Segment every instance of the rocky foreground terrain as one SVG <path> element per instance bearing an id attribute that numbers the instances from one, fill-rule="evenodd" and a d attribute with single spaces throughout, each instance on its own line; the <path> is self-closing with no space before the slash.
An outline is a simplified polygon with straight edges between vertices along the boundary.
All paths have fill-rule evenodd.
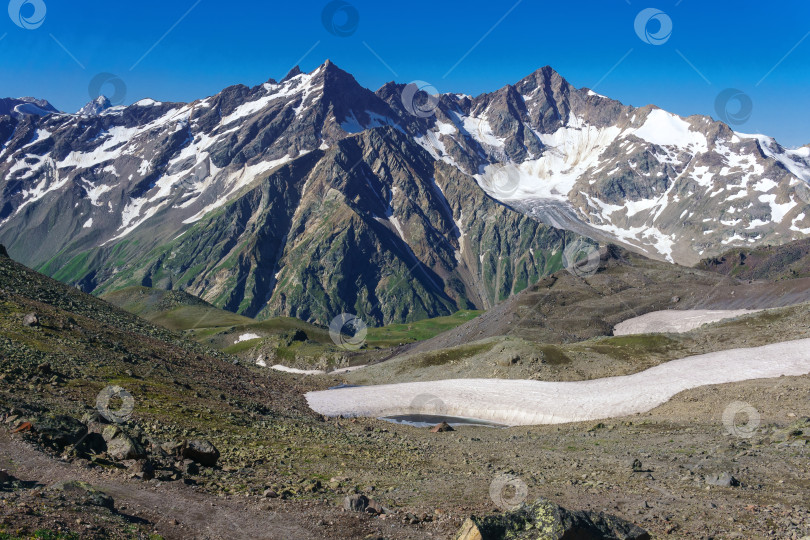
<path id="1" fill-rule="evenodd" d="M 512 428 L 464 426 L 438 432 L 371 419 L 322 418 L 307 408 L 302 394 L 346 382 L 343 375 L 308 377 L 276 373 L 210 348 L 31 271 L 5 257 L 0 257 L 0 534 L 4 538 L 427 538 L 564 538 L 561 527 L 589 527 L 595 538 L 802 538 L 810 534 L 810 514 L 807 508 L 810 377 L 786 377 L 699 388 L 682 393 L 651 412 L 609 421 Z M 807 334 L 807 309 L 797 305 L 789 314 L 752 321 L 752 335 L 769 330 L 788 339 Z M 755 409 L 758 418 L 728 415 L 739 402 Z M 686 338 L 706 342 L 705 329 Z M 558 536 L 540 536 L 546 525 L 553 531 Z"/>

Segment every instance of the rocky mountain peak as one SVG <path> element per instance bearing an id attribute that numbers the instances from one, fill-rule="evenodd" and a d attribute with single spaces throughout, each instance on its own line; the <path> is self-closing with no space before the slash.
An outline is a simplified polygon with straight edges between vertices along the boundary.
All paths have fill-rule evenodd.
<path id="1" fill-rule="evenodd" d="M 77 115 L 82 116 L 96 116 L 100 114 L 104 111 L 110 108 L 112 104 L 106 96 L 101 95 L 88 103 L 77 112 Z"/>
<path id="2" fill-rule="evenodd" d="M 476 97 L 447 92 L 424 116 L 402 95 L 407 85 L 388 82 L 374 94 L 329 60 L 307 74 L 295 66 L 280 83 L 228 87 L 219 94 L 187 104 L 142 100 L 130 106 L 113 108 L 93 121 L 47 112 L 51 105 L 37 100 L 0 100 L 0 241 L 16 256 L 88 291 L 128 282 L 190 290 L 219 306 L 252 314 L 295 314 L 325 322 L 338 306 L 355 306 L 354 292 L 339 287 L 331 291 L 325 306 L 313 304 L 311 292 L 325 286 L 310 277 L 344 275 L 346 283 L 363 283 L 364 299 L 388 295 L 382 309 L 371 302 L 364 308 L 378 323 L 413 317 L 415 306 L 432 315 L 465 305 L 488 306 L 553 269 L 556 260 L 547 252 L 560 246 L 555 227 L 667 261 L 688 264 L 736 246 L 786 242 L 810 233 L 810 195 L 797 191 L 798 180 L 810 183 L 809 148 L 785 149 L 768 136 L 740 134 L 705 116 L 680 117 L 653 106 L 635 108 L 573 86 L 547 65 L 515 83 Z M 401 279 L 387 282 L 404 290 L 396 291 L 379 281 L 384 268 L 396 258 Z M 101 97 L 80 111 L 91 116 L 110 107 Z M 535 234 L 537 253 L 517 247 L 525 234 Z M 323 257 L 338 252 L 346 258 L 340 270 Z M 514 256 L 513 266 L 503 272 L 496 261 Z M 515 235 L 510 246 L 492 247 L 503 236 Z M 256 261 L 256 267 L 233 266 L 235 261 Z M 404 286 L 421 279 L 418 293 Z M 378 265 L 365 276 L 368 260 Z M 410 299 L 397 305 L 399 293 Z M 156 260 L 143 253 L 163 253 Z"/>
<path id="3" fill-rule="evenodd" d="M 297 65 L 290 70 L 280 82 L 280 83 L 284 83 L 293 78 L 301 74 L 302 72 L 299 66 Z"/>

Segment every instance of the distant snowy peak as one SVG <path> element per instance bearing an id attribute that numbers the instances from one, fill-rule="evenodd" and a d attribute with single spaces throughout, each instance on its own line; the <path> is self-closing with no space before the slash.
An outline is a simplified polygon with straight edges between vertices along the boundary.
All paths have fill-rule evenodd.
<path id="1" fill-rule="evenodd" d="M 0 98 L 0 116 L 8 115 L 9 116 L 23 116 L 27 115 L 42 116 L 60 112 L 47 101 L 30 97 L 22 97 L 20 98 Z"/>
<path id="2" fill-rule="evenodd" d="M 415 139 L 434 157 L 473 175 L 487 194 L 545 222 L 605 241 L 617 242 L 652 257 L 687 264 L 737 245 L 786 242 L 810 234 L 810 162 L 808 149 L 785 150 L 771 136 L 736 134 L 726 125 L 706 116 L 681 117 L 653 106 L 634 108 L 584 89 L 575 88 L 548 66 L 512 85 L 472 98 L 452 94 L 442 95 L 433 119 Z M 392 101 L 398 96 L 390 85 L 377 92 Z"/>
<path id="3" fill-rule="evenodd" d="M 104 111 L 112 107 L 111 103 L 107 97 L 102 95 L 87 104 L 75 114 L 82 116 L 90 117 L 99 115 Z"/>
<path id="4" fill-rule="evenodd" d="M 0 239 L 10 243 L 25 231 L 32 214 L 43 224 L 56 214 L 73 233 L 71 246 L 110 246 L 139 230 L 174 222 L 178 232 L 226 205 L 275 170 L 304 156 L 316 157 L 355 133 L 388 126 L 419 145 L 432 157 L 472 177 L 489 196 L 536 219 L 604 241 L 616 242 L 653 257 L 688 264 L 736 245 L 780 244 L 810 233 L 810 145 L 790 151 L 768 136 L 737 133 L 706 116 L 680 117 L 653 106 L 634 108 L 584 88 L 578 90 L 548 65 L 499 90 L 479 95 L 416 93 L 413 85 L 389 82 L 373 93 L 357 83 L 354 77 L 329 61 L 307 74 L 295 66 L 285 77 L 252 87 L 236 85 L 193 103 L 166 103 L 145 99 L 128 106 L 113 107 L 101 96 L 74 115 L 61 115 L 47 102 L 30 98 L 0 100 L 0 130 Z M 69 217 L 65 205 L 72 205 L 75 217 Z"/>

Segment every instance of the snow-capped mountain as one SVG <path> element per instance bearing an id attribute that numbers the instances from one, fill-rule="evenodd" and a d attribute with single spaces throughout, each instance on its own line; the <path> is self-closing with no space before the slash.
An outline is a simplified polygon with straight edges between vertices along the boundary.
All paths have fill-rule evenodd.
<path id="1" fill-rule="evenodd" d="M 20 98 L 0 98 L 0 117 L 5 116 L 20 117 L 30 115 L 43 116 L 54 113 L 60 112 L 47 101 L 29 97 L 22 97 Z"/>
<path id="2" fill-rule="evenodd" d="M 498 91 L 476 97 L 454 94 L 429 97 L 411 85 L 388 83 L 375 93 L 360 86 L 351 76 L 328 61 L 309 74 L 294 68 L 286 77 L 251 88 L 233 85 L 216 95 L 190 103 L 163 103 L 147 99 L 123 108 L 98 99 L 74 115 L 60 113 L 42 101 L 29 113 L 21 100 L 0 100 L 0 239 L 13 256 L 60 279 L 97 291 L 134 284 L 186 289 L 218 305 L 249 315 L 287 314 L 324 322 L 342 310 L 363 315 L 371 322 L 411 320 L 469 306 L 486 308 L 560 266 L 561 252 L 574 233 L 617 242 L 654 257 L 689 264 L 735 245 L 785 242 L 810 233 L 810 147 L 788 151 L 766 136 L 739 134 L 705 116 L 682 118 L 653 107 L 634 108 L 569 84 L 548 66 Z"/>
<path id="3" fill-rule="evenodd" d="M 100 114 L 104 111 L 110 108 L 112 104 L 106 96 L 100 96 L 88 103 L 76 113 L 79 116 L 96 116 Z"/>
<path id="4" fill-rule="evenodd" d="M 778 244 L 810 234 L 810 190 L 810 148 L 785 149 L 769 136 L 735 133 L 726 125 L 705 116 L 680 117 L 653 106 L 633 108 L 585 89 L 576 89 L 547 66 L 509 87 L 473 98 L 455 95 L 442 95 L 435 122 L 421 142 L 435 156 L 473 175 L 491 196 L 547 223 L 602 240 L 616 241 L 649 256 L 689 265 L 736 245 Z M 392 86 L 385 94 L 393 101 L 398 93 Z"/>

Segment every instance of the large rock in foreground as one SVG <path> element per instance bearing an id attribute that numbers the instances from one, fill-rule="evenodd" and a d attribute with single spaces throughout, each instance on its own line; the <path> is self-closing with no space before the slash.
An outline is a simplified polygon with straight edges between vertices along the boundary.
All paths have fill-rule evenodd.
<path id="1" fill-rule="evenodd" d="M 213 467 L 215 466 L 220 456 L 220 453 L 213 444 L 208 441 L 193 440 L 191 441 L 185 441 L 180 448 L 179 452 L 182 457 L 189 459 L 204 466 Z"/>
<path id="2" fill-rule="evenodd" d="M 533 503 L 503 514 L 480 517 L 472 516 L 466 520 L 453 540 L 561 540 L 565 539 L 588 540 L 649 540 L 650 536 L 647 532 L 634 524 L 612 515 L 588 511 L 570 511 L 544 499 L 538 499 Z"/>

